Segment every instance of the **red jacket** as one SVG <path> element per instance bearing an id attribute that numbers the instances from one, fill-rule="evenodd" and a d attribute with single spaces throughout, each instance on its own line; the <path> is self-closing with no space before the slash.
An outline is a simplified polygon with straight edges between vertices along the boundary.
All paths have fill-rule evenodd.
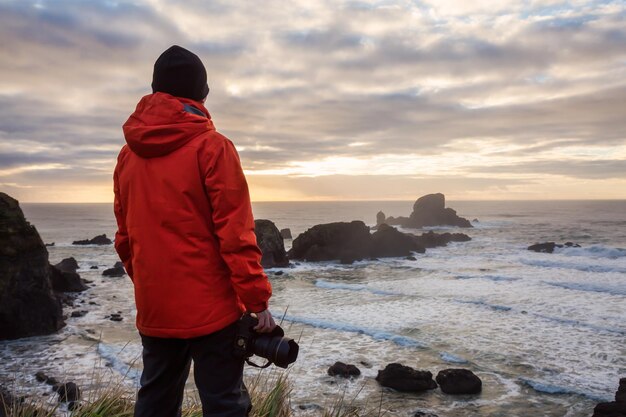
<path id="1" fill-rule="evenodd" d="M 123 128 L 127 144 L 121 149 L 114 173 L 115 212 L 118 228 L 115 238 L 115 248 L 134 284 L 137 313 L 137 327 L 142 334 L 157 337 L 190 338 L 205 335 L 221 329 L 237 320 L 245 310 L 257 312 L 267 309 L 272 288 L 260 264 L 261 253 L 257 245 L 248 188 L 235 147 L 230 140 L 216 132 L 208 112 L 201 103 L 157 92 L 142 98 Z"/>

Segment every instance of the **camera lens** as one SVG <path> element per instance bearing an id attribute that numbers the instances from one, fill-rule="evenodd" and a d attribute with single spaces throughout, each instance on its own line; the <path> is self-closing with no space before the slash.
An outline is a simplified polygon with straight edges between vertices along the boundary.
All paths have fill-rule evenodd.
<path id="1" fill-rule="evenodd" d="M 255 338 L 254 342 L 253 351 L 256 355 L 267 359 L 271 361 L 278 367 L 285 368 L 297 359 L 299 348 L 298 344 L 292 339 L 285 337 L 276 336 L 272 337 L 264 336 Z"/>

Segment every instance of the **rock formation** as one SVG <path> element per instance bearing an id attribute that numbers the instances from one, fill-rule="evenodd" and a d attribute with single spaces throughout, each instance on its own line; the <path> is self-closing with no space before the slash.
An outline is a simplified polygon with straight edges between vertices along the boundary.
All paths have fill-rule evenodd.
<path id="1" fill-rule="evenodd" d="M 431 226 L 455 226 L 465 228 L 469 228 L 473 227 L 470 221 L 457 215 L 456 211 L 451 208 L 445 208 L 445 196 L 440 193 L 435 194 L 430 194 L 420 197 L 414 204 L 413 211 L 409 217 L 388 217 L 384 222 L 390 225 L 398 225 L 408 228 L 421 228 Z"/>
<path id="2" fill-rule="evenodd" d="M 338 260 L 343 263 L 351 263 L 360 259 L 387 257 L 407 257 L 412 252 L 424 253 L 426 248 L 446 245 L 452 241 L 466 241 L 471 240 L 469 236 L 458 233 L 452 234 L 448 233 L 438 234 L 431 232 L 425 233 L 419 236 L 400 232 L 387 224 L 381 224 L 375 233 L 370 234 L 368 227 L 362 221 L 354 221 L 350 223 L 341 222 L 317 225 L 298 236 L 293 242 L 292 248 L 288 254 L 291 259 L 310 261 L 317 261 Z"/>
<path id="3" fill-rule="evenodd" d="M 333 376 L 339 376 L 345 378 L 356 377 L 361 374 L 360 370 L 354 365 L 350 364 L 346 364 L 342 362 L 337 361 L 327 371 L 328 375 Z"/>
<path id="4" fill-rule="evenodd" d="M 99 235 L 91 239 L 80 240 L 71 242 L 74 245 L 108 245 L 113 243 L 105 234 L 101 235 Z"/>
<path id="5" fill-rule="evenodd" d="M 532 245 L 527 248 L 528 250 L 540 253 L 553 253 L 555 248 L 571 247 L 580 248 L 581 246 L 572 242 L 567 242 L 563 244 L 557 244 L 554 242 L 547 242 L 543 243 L 539 243 Z"/>
<path id="6" fill-rule="evenodd" d="M 597 404 L 594 410 L 593 417 L 622 417 L 626 416 L 626 378 L 621 378 L 619 382 L 619 386 L 617 391 L 615 395 L 615 401 Z"/>
<path id="7" fill-rule="evenodd" d="M 379 370 L 376 379 L 382 386 L 387 387 L 404 392 L 419 392 L 438 388 L 437 384 L 432 378 L 432 373 L 429 371 L 419 371 L 407 366 L 402 365 L 398 363 L 387 364 L 384 370 Z"/>
<path id="8" fill-rule="evenodd" d="M 77 261 L 72 257 L 63 259 L 60 263 L 50 267 L 50 280 L 54 291 L 63 292 L 80 292 L 86 290 L 87 288 L 77 272 L 78 266 Z"/>
<path id="9" fill-rule="evenodd" d="M 283 239 L 292 239 L 292 234 L 290 229 L 289 228 L 285 228 L 280 230 L 280 233 Z"/>
<path id="10" fill-rule="evenodd" d="M 262 258 L 261 263 L 264 268 L 285 267 L 289 265 L 289 261 L 284 246 L 283 238 L 280 232 L 273 222 L 269 220 L 255 220 L 255 232 L 257 243 L 262 253 Z"/>
<path id="11" fill-rule="evenodd" d="M 481 392 L 482 388 L 482 382 L 479 377 L 469 370 L 463 369 L 446 369 L 439 372 L 436 378 L 436 381 L 439 385 L 442 391 L 447 394 L 477 394 Z"/>
<path id="12" fill-rule="evenodd" d="M 105 269 L 102 273 L 103 276 L 114 277 L 121 277 L 125 275 L 126 273 L 123 263 L 121 261 L 117 261 L 112 268 Z"/>
<path id="13" fill-rule="evenodd" d="M 22 337 L 53 333 L 64 326 L 61 304 L 53 292 L 50 280 L 50 269 L 47 250 L 36 229 L 26 221 L 17 201 L 4 193 L 0 193 L 0 339 L 14 339 Z"/>
<path id="14" fill-rule="evenodd" d="M 385 223 L 386 217 L 384 212 L 380 211 L 379 211 L 376 216 L 376 225 L 377 227 Z"/>

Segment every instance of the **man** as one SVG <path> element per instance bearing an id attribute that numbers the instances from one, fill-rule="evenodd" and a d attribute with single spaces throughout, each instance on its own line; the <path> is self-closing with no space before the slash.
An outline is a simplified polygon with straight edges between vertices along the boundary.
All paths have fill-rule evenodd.
<path id="1" fill-rule="evenodd" d="M 255 313 L 259 320 L 256 332 L 269 332 L 276 326 L 268 309 L 271 287 L 260 265 L 261 253 L 257 245 L 248 189 L 238 155 L 231 141 L 216 132 L 210 116 L 203 104 L 209 91 L 205 67 L 197 56 L 184 48 L 172 46 L 159 57 L 154 66 L 152 87 L 153 93 L 142 98 L 123 128 L 127 144 L 121 149 L 114 173 L 115 212 L 118 228 L 115 239 L 115 247 L 134 285 L 137 314 L 136 324 L 142 339 L 144 368 L 135 409 L 135 417 L 172 417 L 180 414 L 184 388 L 193 358 L 194 376 L 205 416 L 235 417 L 246 416 L 251 408 L 250 400 L 242 380 L 243 362 L 232 355 L 237 321 L 244 312 Z"/>

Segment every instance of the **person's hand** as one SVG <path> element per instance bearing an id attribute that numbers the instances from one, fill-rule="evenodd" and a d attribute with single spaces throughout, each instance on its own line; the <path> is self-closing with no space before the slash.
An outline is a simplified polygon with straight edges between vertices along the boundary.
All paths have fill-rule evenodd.
<path id="1" fill-rule="evenodd" d="M 254 313 L 258 319 L 258 325 L 253 329 L 259 333 L 268 333 L 272 331 L 276 326 L 273 318 L 269 310 L 265 309 L 267 310 L 261 311 L 263 312 Z"/>

